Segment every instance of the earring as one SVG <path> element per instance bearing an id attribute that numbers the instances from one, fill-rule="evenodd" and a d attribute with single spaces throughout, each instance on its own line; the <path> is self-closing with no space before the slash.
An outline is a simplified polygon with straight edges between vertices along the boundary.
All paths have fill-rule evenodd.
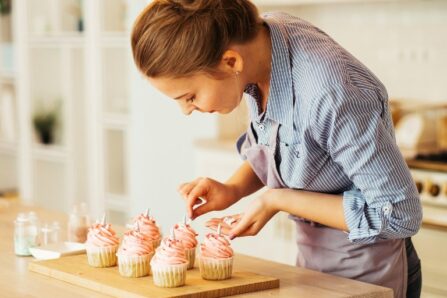
<path id="1" fill-rule="evenodd" d="M 236 76 L 240 74 L 240 71 L 237 71 L 235 72 Z"/>

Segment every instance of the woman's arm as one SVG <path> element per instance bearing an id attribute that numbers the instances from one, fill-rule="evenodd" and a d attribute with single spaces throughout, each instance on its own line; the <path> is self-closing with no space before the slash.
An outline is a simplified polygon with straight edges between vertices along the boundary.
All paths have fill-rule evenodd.
<path id="1" fill-rule="evenodd" d="M 332 86 L 315 104 L 310 115 L 313 138 L 330 156 L 357 188 L 344 192 L 343 197 L 345 220 L 349 230 L 349 240 L 358 243 L 372 243 L 380 239 L 397 239 L 410 237 L 418 231 L 422 221 L 422 211 L 420 199 L 412 177 L 395 141 L 391 119 L 388 111 L 387 100 L 373 89 L 361 89 L 351 85 L 345 86 Z"/>
<path id="2" fill-rule="evenodd" d="M 274 210 L 286 212 L 330 227 L 345 231 L 349 231 L 345 221 L 343 205 L 343 195 L 338 195 L 321 193 L 298 190 L 290 189 L 272 189 L 266 195 L 267 205 L 271 206 Z"/>
<path id="3" fill-rule="evenodd" d="M 325 194 L 291 189 L 269 189 L 258 198 L 251 203 L 242 215 L 234 216 L 237 221 L 233 227 L 225 224 L 222 225 L 222 232 L 230 236 L 231 239 L 238 237 L 256 235 L 273 216 L 280 211 L 283 211 L 339 230 L 348 231 L 348 227 L 345 221 L 342 199 L 344 198 L 340 195 Z M 218 224 L 222 223 L 222 219 L 210 219 L 206 225 L 211 228 L 216 229 Z"/>
<path id="4" fill-rule="evenodd" d="M 264 186 L 260 179 L 257 176 L 252 169 L 248 161 L 244 161 L 242 165 L 239 168 L 226 183 L 229 186 L 233 188 L 236 195 L 239 199 L 247 196 L 255 192 L 260 189 Z"/>

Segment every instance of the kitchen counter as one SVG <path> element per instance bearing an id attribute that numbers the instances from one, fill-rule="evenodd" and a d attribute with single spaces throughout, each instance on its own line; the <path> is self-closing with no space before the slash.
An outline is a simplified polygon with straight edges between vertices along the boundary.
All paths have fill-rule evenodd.
<path id="1" fill-rule="evenodd" d="M 33 257 L 15 257 L 13 238 L 14 220 L 18 212 L 35 211 L 41 220 L 49 222 L 56 220 L 61 224 L 62 229 L 61 236 L 64 236 L 67 218 L 65 214 L 44 209 L 25 206 L 16 201 L 0 204 L 0 233 L 1 237 L 0 244 L 0 285 L 2 297 L 55 297 L 108 297 L 100 293 L 76 286 L 42 275 L 28 271 L 27 267 L 29 262 L 33 261 Z M 280 278 L 280 288 L 261 292 L 239 295 L 234 297 L 357 297 L 392 297 L 392 290 L 390 289 L 309 270 L 268 261 L 244 255 L 236 255 L 235 262 L 235 270 L 243 270 Z M 123 228 L 115 227 L 118 233 L 122 234 Z"/>

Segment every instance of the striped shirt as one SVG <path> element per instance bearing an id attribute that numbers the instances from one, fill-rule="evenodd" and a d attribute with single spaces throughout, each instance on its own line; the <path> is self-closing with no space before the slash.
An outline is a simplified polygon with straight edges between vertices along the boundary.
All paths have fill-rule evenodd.
<path id="1" fill-rule="evenodd" d="M 271 131 L 274 123 L 280 123 L 275 159 L 279 174 L 287 187 L 325 193 L 342 194 L 345 219 L 349 229 L 348 238 L 352 242 L 371 243 L 381 239 L 406 238 L 415 234 L 419 229 L 422 219 L 422 210 L 418 193 L 408 168 L 396 144 L 390 114 L 386 89 L 374 74 L 326 34 L 307 22 L 284 13 L 270 13 L 262 15 L 270 31 L 272 46 L 272 56 L 270 88 L 266 111 L 262 112 L 259 107 L 259 98 L 256 85 L 248 85 L 245 91 L 250 113 L 251 122 L 258 144 L 269 145 Z M 238 150 L 243 139 L 245 135 L 238 140 Z"/>

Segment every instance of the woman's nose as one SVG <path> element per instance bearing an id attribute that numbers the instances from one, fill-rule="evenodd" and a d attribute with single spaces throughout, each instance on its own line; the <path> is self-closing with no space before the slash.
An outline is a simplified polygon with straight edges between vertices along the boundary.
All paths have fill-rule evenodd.
<path id="1" fill-rule="evenodd" d="M 192 105 L 182 105 L 180 106 L 183 114 L 185 115 L 189 115 L 195 110 L 197 109 Z"/>

